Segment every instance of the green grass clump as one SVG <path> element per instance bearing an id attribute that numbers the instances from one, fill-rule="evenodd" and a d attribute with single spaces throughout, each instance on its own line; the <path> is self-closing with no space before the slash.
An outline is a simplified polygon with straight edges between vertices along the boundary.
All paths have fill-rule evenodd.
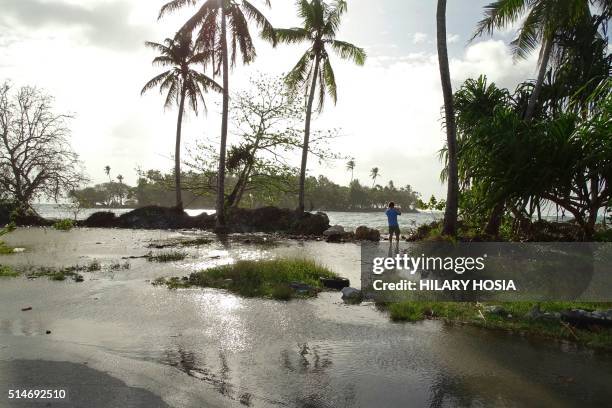
<path id="1" fill-rule="evenodd" d="M 6 266 L 0 265 L 0 277 L 15 277 L 19 276 L 19 272 L 15 271 L 15 270 L 8 266 Z"/>
<path id="2" fill-rule="evenodd" d="M 87 265 L 86 270 L 89 272 L 101 271 L 101 265 L 99 261 L 95 260 L 93 260 Z"/>
<path id="3" fill-rule="evenodd" d="M 14 249 L 8 246 L 2 241 L 0 241 L 0 255 L 5 255 L 12 254 Z"/>
<path id="4" fill-rule="evenodd" d="M 285 300 L 297 295 L 289 285 L 294 282 L 308 285 L 316 290 L 304 292 L 303 296 L 316 296 L 316 291 L 322 287 L 319 280 L 320 277 L 330 278 L 338 276 L 333 272 L 311 261 L 305 260 L 281 259 L 277 260 L 255 261 L 239 261 L 235 264 L 220 266 L 191 274 L 188 281 L 191 286 L 210 287 L 226 289 L 246 297 L 268 297 Z"/>
<path id="5" fill-rule="evenodd" d="M 183 260 L 187 257 L 187 253 L 180 251 L 170 251 L 166 252 L 162 252 L 154 254 L 150 252 L 146 257 L 148 261 L 153 262 L 159 262 L 161 263 L 178 261 Z"/>
<path id="6" fill-rule="evenodd" d="M 587 327 L 582 328 L 570 327 L 565 323 L 557 319 L 548 319 L 544 318 L 534 319 L 529 318 L 528 314 L 536 304 L 535 302 L 499 302 L 493 304 L 502 308 L 505 312 L 500 314 L 488 313 L 485 309 L 486 304 L 461 302 L 417 302 L 406 301 L 380 305 L 388 311 L 391 320 L 413 322 L 428 319 L 438 319 L 451 323 L 462 323 L 489 329 L 495 329 L 548 338 L 570 341 L 592 347 L 612 350 L 612 328 L 601 327 L 594 331 Z M 606 310 L 612 308 L 612 303 L 572 302 L 540 302 L 541 312 L 558 313 L 571 309 L 596 310 Z"/>
<path id="7" fill-rule="evenodd" d="M 75 224 L 73 220 L 69 219 L 64 219 L 56 221 L 53 225 L 53 228 L 57 230 L 64 231 L 68 231 L 74 228 Z"/>

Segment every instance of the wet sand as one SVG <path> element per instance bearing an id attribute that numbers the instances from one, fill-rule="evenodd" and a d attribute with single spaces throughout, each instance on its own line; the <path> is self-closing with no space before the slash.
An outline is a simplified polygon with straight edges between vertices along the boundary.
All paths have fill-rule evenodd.
<path id="1" fill-rule="evenodd" d="M 570 347 L 466 327 L 451 327 L 432 321 L 410 324 L 394 324 L 371 304 L 345 306 L 337 293 L 322 293 L 315 299 L 286 302 L 241 298 L 225 292 L 211 289 L 170 290 L 152 286 L 149 281 L 160 276 L 183 276 L 196 269 L 237 259 L 258 259 L 279 256 L 296 256 L 314 258 L 357 283 L 359 278 L 359 245 L 280 241 L 274 244 L 219 242 L 185 250 L 191 255 L 186 260 L 168 264 L 150 263 L 143 259 L 130 259 L 131 269 L 112 271 L 108 266 L 124 257 L 145 255 L 151 242 L 192 238 L 193 232 L 144 231 L 83 229 L 64 232 L 33 228 L 17 230 L 5 240 L 12 246 L 26 246 L 27 252 L 0 258 L 3 264 L 62 266 L 88 263 L 95 258 L 103 264 L 101 272 L 83 273 L 85 282 L 14 279 L 0 279 L 0 373 L 0 406 L 6 406 L 7 368 L 12 372 L 8 381 L 37 373 L 75 390 L 82 397 L 101 395 L 110 381 L 117 387 L 125 406 L 149 407 L 161 401 L 171 407 L 234 406 L 340 407 L 471 406 L 605 406 L 611 399 L 612 357 Z M 99 388 L 81 387 L 66 365 L 56 371 L 50 368 L 58 362 L 86 366 L 88 375 L 100 377 Z M 32 311 L 20 310 L 31 305 Z"/>

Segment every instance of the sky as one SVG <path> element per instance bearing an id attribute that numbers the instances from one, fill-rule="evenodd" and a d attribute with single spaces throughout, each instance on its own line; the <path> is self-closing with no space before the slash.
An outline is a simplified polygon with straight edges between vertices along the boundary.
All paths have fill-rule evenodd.
<path id="1" fill-rule="evenodd" d="M 173 35 L 195 9 L 189 8 L 158 21 L 157 16 L 163 0 L 0 0 L 0 82 L 9 81 L 15 86 L 32 85 L 42 88 L 55 97 L 56 110 L 75 115 L 71 123 L 73 148 L 79 155 L 92 182 L 105 182 L 104 166 L 109 165 L 113 176 L 122 174 L 127 183 L 135 183 L 137 176 L 136 168 L 171 170 L 177 110 L 163 108 L 163 97 L 155 91 L 141 97 L 142 86 L 161 70 L 150 64 L 156 53 L 144 46 L 145 41 L 160 41 Z M 331 149 L 344 156 L 354 157 L 356 162 L 355 177 L 370 185 L 370 168 L 379 167 L 379 185 L 392 180 L 396 186 L 410 185 L 425 197 L 445 195 L 446 188 L 440 181 L 441 164 L 437 153 L 444 146 L 445 135 L 441 120 L 442 99 L 435 41 L 436 0 L 348 0 L 348 8 L 338 38 L 363 47 L 369 56 L 363 68 L 332 55 L 338 87 L 338 103 L 334 106 L 328 99 L 323 113 L 314 119 L 314 130 L 339 128 L 341 137 L 328 144 Z M 447 22 L 451 78 L 456 90 L 465 79 L 483 74 L 499 85 L 513 89 L 517 84 L 536 75 L 537 54 L 523 61 L 514 62 L 508 45 L 514 33 L 514 28 L 469 42 L 477 21 L 481 19 L 483 7 L 491 0 L 449 0 Z M 230 92 L 248 87 L 249 78 L 263 73 L 279 76 L 291 69 L 306 49 L 306 45 L 280 45 L 275 48 L 257 39 L 257 59 L 249 66 L 237 66 L 230 75 Z M 207 115 L 187 115 L 183 135 L 184 154 L 199 141 L 218 141 L 220 130 L 220 96 L 209 94 Z M 293 0 L 272 0 L 272 9 L 267 9 L 261 0 L 254 0 L 275 27 L 291 27 L 299 24 Z M 348 184 L 350 177 L 343 160 L 321 164 L 312 159 L 308 167 L 308 175 L 323 174 L 339 184 Z"/>

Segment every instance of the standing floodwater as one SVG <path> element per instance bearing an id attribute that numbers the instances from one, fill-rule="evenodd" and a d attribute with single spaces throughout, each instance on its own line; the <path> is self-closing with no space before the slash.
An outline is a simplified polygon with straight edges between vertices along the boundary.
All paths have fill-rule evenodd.
<path id="1" fill-rule="evenodd" d="M 132 391 L 130 398 L 143 398 L 154 403 L 153 393 L 170 406 L 336 407 L 475 406 L 604 406 L 609 403 L 612 378 L 612 358 L 566 346 L 467 327 L 450 327 L 434 321 L 415 324 L 394 324 L 372 305 L 344 306 L 338 293 L 321 293 L 317 299 L 285 302 L 243 298 L 215 289 L 170 290 L 150 285 L 150 280 L 160 276 L 183 276 L 200 268 L 241 259 L 260 259 L 278 256 L 302 256 L 315 259 L 354 281 L 359 277 L 359 246 L 352 244 L 330 244 L 322 242 L 272 242 L 264 235 L 221 242 L 215 240 L 197 247 L 183 248 L 189 254 L 185 260 L 166 264 L 152 263 L 140 258 L 120 259 L 156 251 L 155 244 L 192 237 L 179 232 L 81 229 L 65 232 L 33 228 L 18 230 L 7 238 L 9 245 L 27 247 L 27 253 L 2 258 L 5 264 L 39 266 L 86 264 L 96 258 L 101 264 L 101 271 L 85 273 L 85 283 L 55 282 L 42 278 L 31 281 L 21 278 L 0 280 L 0 368 L 17 376 L 26 366 L 48 374 L 49 381 L 58 381 L 52 362 L 65 362 L 87 366 L 82 375 L 100 376 L 100 384 L 121 384 Z M 131 268 L 114 270 L 109 265 L 128 261 Z M 8 379 L 0 375 L 0 385 Z M 30 305 L 32 310 L 20 311 Z"/>

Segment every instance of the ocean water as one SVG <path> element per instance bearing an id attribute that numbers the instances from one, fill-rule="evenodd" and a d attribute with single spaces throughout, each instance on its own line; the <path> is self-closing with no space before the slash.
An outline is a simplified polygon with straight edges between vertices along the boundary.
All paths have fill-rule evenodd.
<path id="1" fill-rule="evenodd" d="M 385 231 L 387 227 L 387 222 L 386 217 L 383 211 L 377 212 L 343 212 L 331 211 L 326 212 L 330 220 L 330 225 L 340 225 L 349 230 L 353 230 L 359 226 L 363 225 Z M 75 214 L 68 206 L 52 204 L 39 204 L 34 206 L 36 210 L 42 217 L 55 219 L 68 218 L 74 219 L 76 214 L 76 219 L 81 220 L 88 218 L 91 214 L 101 211 L 110 211 L 118 215 L 131 211 L 133 209 L 121 208 L 108 208 L 82 209 Z M 400 226 L 406 229 L 411 228 L 443 218 L 443 213 L 439 212 L 420 212 L 418 213 L 406 213 L 399 217 Z M 215 209 L 187 209 L 186 212 L 192 216 L 198 215 L 204 212 L 214 215 Z"/>

